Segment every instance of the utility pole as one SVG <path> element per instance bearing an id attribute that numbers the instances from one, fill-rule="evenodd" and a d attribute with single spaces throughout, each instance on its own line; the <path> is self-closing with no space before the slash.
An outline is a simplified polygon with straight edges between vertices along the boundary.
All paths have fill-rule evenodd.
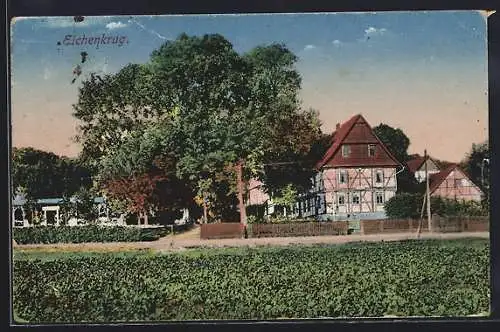
<path id="1" fill-rule="evenodd" d="M 244 187 L 242 177 L 243 179 L 243 161 L 239 161 L 237 165 L 236 164 L 237 176 L 238 198 L 239 202 L 240 218 L 240 222 L 243 226 L 247 226 L 246 208 L 244 203 L 243 196 Z"/>
<path id="2" fill-rule="evenodd" d="M 431 231 L 431 216 L 430 197 L 429 178 L 428 172 L 427 159 L 428 158 L 427 154 L 427 150 L 424 150 L 424 162 L 426 182 L 426 199 L 427 209 L 428 229 L 430 233 Z"/>
<path id="3" fill-rule="evenodd" d="M 417 232 L 417 238 L 421 237 L 420 236 L 422 225 L 424 212 L 424 208 L 426 203 L 427 196 L 425 193 L 423 197 L 423 202 L 422 204 L 420 217 Z"/>

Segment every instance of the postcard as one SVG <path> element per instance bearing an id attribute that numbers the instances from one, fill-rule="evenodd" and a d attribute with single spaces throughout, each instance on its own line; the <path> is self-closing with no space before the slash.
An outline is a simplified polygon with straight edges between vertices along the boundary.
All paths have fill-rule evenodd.
<path id="1" fill-rule="evenodd" d="M 487 11 L 415 11 L 405 12 L 38 17 L 17 17 L 11 22 L 12 220 L 12 311 L 14 324 L 165 322 L 169 321 L 327 319 L 390 317 L 465 317 L 490 315 L 488 84 L 487 45 Z"/>

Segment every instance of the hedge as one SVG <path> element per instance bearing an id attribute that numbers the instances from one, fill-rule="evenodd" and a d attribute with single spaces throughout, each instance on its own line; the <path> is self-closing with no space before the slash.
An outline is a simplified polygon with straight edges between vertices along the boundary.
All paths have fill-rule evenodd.
<path id="1" fill-rule="evenodd" d="M 488 203 L 486 201 L 480 202 L 455 200 L 438 196 L 434 197 L 431 197 L 431 206 L 432 214 L 449 217 L 462 216 L 483 216 L 489 213 Z M 424 196 L 422 194 L 414 193 L 401 193 L 393 197 L 386 202 L 384 207 L 387 215 L 390 219 L 409 218 L 420 218 Z"/>
<path id="2" fill-rule="evenodd" d="M 116 226 L 102 226 L 91 225 L 87 226 L 48 226 L 17 228 L 13 228 L 13 239 L 19 244 L 43 244 L 66 243 L 104 242 L 126 242 L 149 241 L 153 241 L 157 240 L 161 237 L 166 235 L 171 231 L 167 228 L 144 228 Z"/>
<path id="3" fill-rule="evenodd" d="M 490 267 L 488 240 L 467 240 L 460 241 L 410 241 L 399 243 L 359 244 L 331 246 L 243 249 L 236 250 L 216 249 L 185 253 L 129 256 L 109 254 L 48 260 L 33 259 L 15 260 L 13 272 L 13 309 L 16 317 L 30 323 L 125 322 L 207 319 L 260 319 L 338 317 L 377 317 L 386 315 L 407 316 L 462 316 L 488 312 L 490 291 L 489 271 Z"/>

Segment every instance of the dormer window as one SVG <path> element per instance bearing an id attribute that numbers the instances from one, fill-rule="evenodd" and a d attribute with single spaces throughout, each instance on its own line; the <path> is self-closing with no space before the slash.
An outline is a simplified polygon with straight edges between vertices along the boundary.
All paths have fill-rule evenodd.
<path id="1" fill-rule="evenodd" d="M 348 157 L 350 155 L 351 149 L 350 151 L 350 147 L 351 146 L 343 144 L 345 145 L 342 145 L 342 156 L 344 157 Z"/>
<path id="2" fill-rule="evenodd" d="M 375 144 L 369 144 L 368 147 L 368 156 L 370 157 L 374 157 L 375 155 Z"/>

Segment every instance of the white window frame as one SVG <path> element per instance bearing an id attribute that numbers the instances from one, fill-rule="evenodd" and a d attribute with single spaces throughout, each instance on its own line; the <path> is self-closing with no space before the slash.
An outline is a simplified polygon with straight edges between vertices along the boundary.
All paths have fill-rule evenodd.
<path id="1" fill-rule="evenodd" d="M 374 144 L 368 144 L 368 156 L 371 157 L 375 157 L 376 149 L 376 145 Z M 370 154 L 370 151 L 372 151 L 371 149 L 373 146 L 373 155 Z"/>
<path id="2" fill-rule="evenodd" d="M 375 183 L 378 184 L 382 184 L 384 179 L 384 174 L 383 170 L 376 170 L 375 175 Z M 380 174 L 380 181 L 378 181 L 379 177 L 378 175 Z"/>
<path id="3" fill-rule="evenodd" d="M 349 156 L 351 152 L 350 145 L 346 144 L 343 144 L 342 147 L 342 157 L 349 157 Z"/>
<path id="4" fill-rule="evenodd" d="M 357 192 L 353 192 L 352 197 L 352 203 L 355 204 L 360 204 L 360 194 Z M 357 198 L 357 202 L 355 202 L 355 198 Z"/>
<path id="5" fill-rule="evenodd" d="M 344 184 L 348 182 L 348 172 L 345 170 L 340 170 L 339 173 L 339 182 L 340 184 Z"/>
<path id="6" fill-rule="evenodd" d="M 385 196 L 383 192 L 376 192 L 375 195 L 375 201 L 377 205 L 383 205 L 385 200 L 384 197 L 385 199 L 384 195 Z M 381 202 L 379 202 L 378 198 L 381 197 Z"/>

